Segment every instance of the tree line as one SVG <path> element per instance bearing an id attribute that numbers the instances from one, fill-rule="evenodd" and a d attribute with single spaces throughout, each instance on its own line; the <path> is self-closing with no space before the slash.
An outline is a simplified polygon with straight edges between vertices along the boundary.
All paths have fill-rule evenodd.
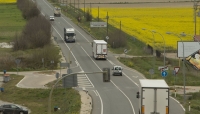
<path id="1" fill-rule="evenodd" d="M 53 45 L 52 46 L 51 37 L 52 32 L 51 28 L 51 24 L 49 20 L 44 17 L 46 16 L 41 15 L 40 11 L 35 3 L 30 0 L 17 0 L 16 4 L 18 9 L 22 11 L 22 16 L 27 22 L 23 29 L 21 33 L 16 33 L 13 39 L 13 44 L 12 53 L 4 53 L 0 59 L 0 69 L 15 70 L 16 70 L 16 65 L 15 61 L 16 59 L 20 59 L 21 61 L 19 65 L 19 69 L 28 70 L 32 70 L 44 68 L 45 69 L 56 68 L 60 58 L 59 51 L 60 50 Z"/>

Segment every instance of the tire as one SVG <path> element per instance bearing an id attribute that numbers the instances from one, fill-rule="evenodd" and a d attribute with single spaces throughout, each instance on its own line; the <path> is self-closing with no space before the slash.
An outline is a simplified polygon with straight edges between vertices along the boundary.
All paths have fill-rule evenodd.
<path id="1" fill-rule="evenodd" d="M 18 113 L 21 114 L 25 114 L 22 112 Z"/>

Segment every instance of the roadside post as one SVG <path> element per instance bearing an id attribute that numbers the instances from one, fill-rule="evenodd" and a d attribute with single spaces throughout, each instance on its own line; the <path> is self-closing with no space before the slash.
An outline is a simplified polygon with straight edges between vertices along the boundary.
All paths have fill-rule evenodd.
<path id="1" fill-rule="evenodd" d="M 17 76 L 18 74 L 18 66 L 21 60 L 22 59 L 15 59 L 15 63 L 17 64 Z"/>
<path id="2" fill-rule="evenodd" d="M 174 84 L 175 96 L 176 98 L 176 89 L 175 85 L 176 79 L 177 76 L 176 76 L 180 68 L 181 67 L 174 67 L 173 73 L 174 75 Z"/>
<path id="3" fill-rule="evenodd" d="M 190 101 L 189 103 L 189 113 L 191 109 L 190 105 Z"/>
<path id="4" fill-rule="evenodd" d="M 176 96 L 176 88 L 175 90 L 175 98 Z"/>

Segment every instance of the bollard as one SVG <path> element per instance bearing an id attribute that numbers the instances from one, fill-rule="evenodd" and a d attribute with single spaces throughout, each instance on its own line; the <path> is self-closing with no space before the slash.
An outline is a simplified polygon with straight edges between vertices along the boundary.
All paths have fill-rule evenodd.
<path id="1" fill-rule="evenodd" d="M 190 101 L 189 104 L 189 113 L 191 108 L 190 107 Z"/>
<path id="2" fill-rule="evenodd" d="M 176 88 L 175 90 L 175 98 L 176 96 Z"/>

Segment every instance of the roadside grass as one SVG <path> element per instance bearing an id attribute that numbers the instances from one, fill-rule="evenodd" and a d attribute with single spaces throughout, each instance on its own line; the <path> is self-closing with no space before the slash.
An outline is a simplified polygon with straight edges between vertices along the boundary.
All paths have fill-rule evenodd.
<path id="1" fill-rule="evenodd" d="M 48 89 L 32 89 L 20 88 L 16 87 L 17 83 L 24 78 L 24 76 L 11 74 L 10 76 L 11 80 L 6 83 L 3 84 L 4 92 L 1 92 L 0 97 L 1 100 L 4 101 L 13 103 L 21 105 L 29 108 L 30 109 L 32 114 L 47 114 L 48 110 L 48 102 L 50 90 L 50 88 Z M 73 113 L 78 114 L 80 110 L 80 108 L 81 102 L 79 93 L 75 90 L 70 88 L 65 89 L 61 88 L 55 88 L 52 95 L 52 100 L 51 104 L 52 114 L 56 114 L 60 113 L 65 114 L 71 114 Z M 56 112 L 53 111 L 54 106 L 56 106 L 60 108 L 61 109 Z M 50 82 L 53 83 L 55 82 Z"/>
<path id="2" fill-rule="evenodd" d="M 0 35 L 0 42 L 10 42 L 15 35 L 16 33 L 20 33 L 22 30 L 26 22 L 26 20 L 24 20 L 21 13 L 19 9 L 18 10 L 16 4 L 12 3 L 14 4 L 0 4 L 0 32 L 1 30 Z"/>
<path id="3" fill-rule="evenodd" d="M 200 98 L 200 92 L 197 92 L 193 93 L 187 93 L 186 95 L 187 99 L 185 101 L 185 106 L 184 103 L 183 95 L 181 95 L 177 94 L 176 97 L 173 98 L 177 99 L 179 102 L 180 100 L 181 105 L 182 103 L 183 105 L 184 106 L 186 111 L 185 114 L 199 114 L 200 110 L 200 101 L 199 96 Z M 174 96 L 174 94 L 170 95 L 173 96 Z M 190 106 L 190 111 L 189 108 L 189 104 Z"/>

